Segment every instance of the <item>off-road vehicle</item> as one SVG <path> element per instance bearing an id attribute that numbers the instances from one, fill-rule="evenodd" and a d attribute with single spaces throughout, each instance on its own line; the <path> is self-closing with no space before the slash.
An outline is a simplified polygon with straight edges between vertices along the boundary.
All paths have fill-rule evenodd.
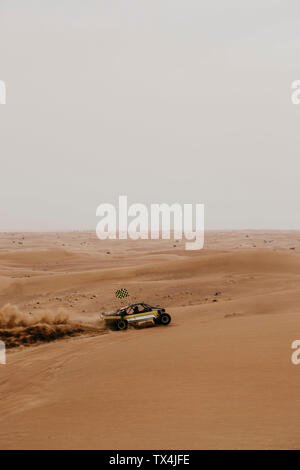
<path id="1" fill-rule="evenodd" d="M 125 307 L 123 307 L 112 313 L 104 312 L 101 314 L 101 318 L 106 322 L 108 326 L 114 327 L 119 330 L 126 330 L 129 323 L 134 325 L 134 326 L 141 322 L 152 320 L 156 325 L 168 325 L 171 320 L 171 316 L 167 313 L 166 313 L 164 308 L 158 307 L 153 307 L 142 302 L 140 303 L 131 304 Z"/>

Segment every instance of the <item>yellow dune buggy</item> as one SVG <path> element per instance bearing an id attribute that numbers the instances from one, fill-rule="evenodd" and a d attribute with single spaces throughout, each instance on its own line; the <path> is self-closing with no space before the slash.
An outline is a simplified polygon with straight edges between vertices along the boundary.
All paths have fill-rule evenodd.
<path id="1" fill-rule="evenodd" d="M 171 321 L 171 316 L 167 313 L 166 313 L 164 308 L 158 307 L 153 307 L 149 305 L 142 302 L 133 304 L 123 307 L 116 311 L 112 313 L 102 312 L 101 317 L 105 322 L 108 326 L 114 328 L 118 330 L 127 330 L 129 323 L 135 326 L 141 322 L 149 321 L 149 320 L 153 321 L 155 325 L 168 325 Z"/>

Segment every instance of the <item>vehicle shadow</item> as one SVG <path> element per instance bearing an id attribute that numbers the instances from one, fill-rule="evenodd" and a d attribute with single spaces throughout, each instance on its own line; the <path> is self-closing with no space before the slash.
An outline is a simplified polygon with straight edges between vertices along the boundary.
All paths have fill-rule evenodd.
<path id="1" fill-rule="evenodd" d="M 155 323 L 151 321 L 146 321 L 148 322 L 143 322 L 142 324 L 142 322 L 138 324 L 131 324 L 130 326 L 136 329 L 140 329 L 151 328 L 157 326 L 156 324 L 155 326 Z"/>

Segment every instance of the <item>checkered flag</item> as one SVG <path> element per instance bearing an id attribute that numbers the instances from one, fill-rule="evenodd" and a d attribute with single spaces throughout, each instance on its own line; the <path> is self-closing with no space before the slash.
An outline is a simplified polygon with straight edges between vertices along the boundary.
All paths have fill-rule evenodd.
<path id="1" fill-rule="evenodd" d="M 120 289 L 115 292 L 115 296 L 120 299 L 122 299 L 129 296 L 129 294 L 126 288 L 122 288 Z"/>

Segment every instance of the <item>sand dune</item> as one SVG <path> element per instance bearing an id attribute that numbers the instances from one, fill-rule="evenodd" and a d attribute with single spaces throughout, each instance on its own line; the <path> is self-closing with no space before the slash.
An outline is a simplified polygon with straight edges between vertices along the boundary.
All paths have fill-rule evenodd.
<path id="1" fill-rule="evenodd" d="M 99 246 L 89 237 L 90 246 L 80 250 L 82 234 L 60 234 L 68 249 L 55 248 L 56 238 L 47 234 L 34 238 L 37 248 L 11 249 L 6 235 L 0 254 L 1 304 L 11 303 L 17 306 L 17 314 L 8 308 L 0 310 L 0 330 L 45 326 L 48 333 L 52 328 L 85 325 L 84 335 L 40 345 L 16 348 L 8 352 L 6 366 L 0 366 L 0 421 L 0 449 L 26 448 L 116 448 L 120 449 L 153 448 L 208 448 L 254 448 L 271 449 L 300 447 L 300 433 L 298 425 L 300 369 L 291 363 L 291 345 L 299 333 L 300 276 L 299 233 L 258 233 L 213 233 L 206 249 L 199 253 L 184 253 L 181 248 L 176 252 L 163 241 L 147 243 L 118 242 L 115 249 L 112 241 L 100 255 Z M 123 332 L 108 332 L 104 335 L 92 330 L 100 311 L 115 308 L 119 302 L 114 297 L 114 290 L 120 287 L 128 287 L 131 298 L 165 306 L 172 315 L 171 326 L 133 329 Z M 106 256 L 114 257 L 111 268 Z M 250 250 L 249 243 L 262 246 Z M 30 245 L 30 236 L 25 233 L 25 240 Z M 56 317 L 61 310 L 66 317 Z M 51 315 L 43 318 L 45 310 Z M 47 272 L 42 270 L 48 262 Z"/>
<path id="2" fill-rule="evenodd" d="M 212 274 L 225 272 L 236 273 L 280 273 L 283 271 L 296 274 L 300 273 L 300 255 L 287 253 L 261 251 L 259 252 L 244 252 L 228 253 L 210 256 L 195 256 L 195 258 L 161 263 L 151 264 L 144 266 L 108 269 L 102 269 L 61 274 L 53 274 L 49 276 L 34 277 L 29 279 L 16 280 L 6 291 L 5 288 L 3 294 L 12 295 L 17 291 L 21 291 L 24 295 L 42 291 L 46 289 L 58 291 L 77 288 L 86 285 L 91 286 L 96 285 L 101 282 L 106 282 L 126 280 L 127 281 L 138 278 L 142 280 L 148 280 L 155 279 L 156 281 L 178 279 L 191 278 L 195 276 Z M 23 258 L 19 256 L 19 262 L 23 264 Z M 35 259 L 36 253 L 32 253 Z M 63 262 L 64 258 L 59 259 Z"/>
<path id="3" fill-rule="evenodd" d="M 11 251 L 7 253 L 2 253 L 0 256 L 0 260 L 4 262 L 14 263 L 20 265 L 32 265 L 49 263 L 62 262 L 68 259 L 73 258 L 80 258 L 80 256 L 62 249 L 36 250 L 28 249 L 30 250 L 18 251 Z"/>

